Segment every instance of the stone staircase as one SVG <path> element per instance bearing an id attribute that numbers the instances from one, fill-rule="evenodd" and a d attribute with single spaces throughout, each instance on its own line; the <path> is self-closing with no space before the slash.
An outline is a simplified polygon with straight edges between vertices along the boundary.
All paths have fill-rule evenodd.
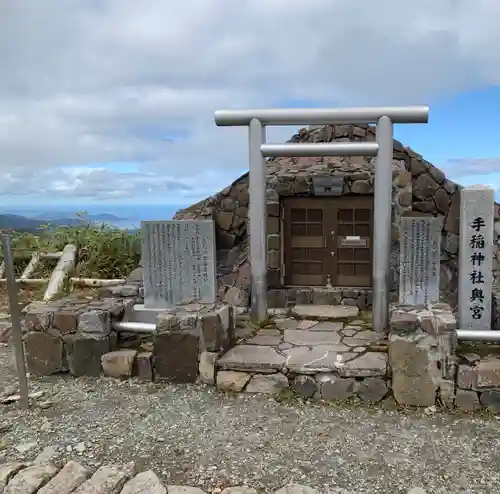
<path id="1" fill-rule="evenodd" d="M 267 326 L 252 332 L 241 338 L 238 344 L 217 360 L 215 383 L 218 389 L 225 391 L 240 391 L 273 394 L 291 389 L 304 397 L 328 400 L 344 400 L 356 394 L 364 401 L 377 402 L 384 398 L 388 392 L 387 379 L 387 343 L 384 336 L 371 330 L 371 317 L 370 313 L 360 314 L 357 307 L 345 306 L 298 305 L 291 310 L 275 309 Z"/>

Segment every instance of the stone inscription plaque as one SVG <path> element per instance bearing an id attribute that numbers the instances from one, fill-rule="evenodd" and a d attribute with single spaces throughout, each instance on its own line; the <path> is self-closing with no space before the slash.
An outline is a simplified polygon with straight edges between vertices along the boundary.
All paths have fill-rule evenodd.
<path id="1" fill-rule="evenodd" d="M 459 298 L 458 303 L 459 329 L 479 330 L 484 329 L 489 331 L 492 327 L 492 291 L 493 275 L 494 203 L 494 192 L 492 188 L 477 185 L 461 189 L 460 206 L 461 215 L 460 220 L 459 278 Z"/>
<path id="2" fill-rule="evenodd" d="M 428 217 L 402 217 L 400 227 L 400 273 L 399 300 L 400 304 L 417 305 L 425 305 L 439 301 L 440 259 L 441 235 L 443 222 L 442 218 Z"/>
<path id="3" fill-rule="evenodd" d="M 204 303 L 215 303 L 216 295 L 215 231 L 213 221 L 177 221 L 141 221 L 143 270 L 144 274 L 144 306 L 148 308 L 167 309 L 179 304 L 194 301 Z"/>

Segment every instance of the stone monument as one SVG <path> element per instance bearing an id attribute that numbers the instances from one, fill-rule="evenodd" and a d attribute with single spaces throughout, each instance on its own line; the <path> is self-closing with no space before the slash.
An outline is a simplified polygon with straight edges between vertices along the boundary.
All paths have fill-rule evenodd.
<path id="1" fill-rule="evenodd" d="M 441 236 L 443 221 L 438 217 L 402 217 L 401 221 L 400 236 L 400 262 L 399 303 L 406 305 L 425 305 L 439 301 L 440 256 Z"/>
<path id="2" fill-rule="evenodd" d="M 144 274 L 144 308 L 149 309 L 168 309 L 180 304 L 193 302 L 208 303 L 215 303 L 216 293 L 215 228 L 212 220 L 187 220 L 185 221 L 141 221 L 142 247 L 142 254 Z"/>
<path id="3" fill-rule="evenodd" d="M 493 245 L 494 212 L 494 189 L 479 184 L 461 189 L 460 204 L 460 239 L 459 262 L 459 296 L 458 301 L 459 329 L 480 330 L 490 330 L 492 322 Z"/>

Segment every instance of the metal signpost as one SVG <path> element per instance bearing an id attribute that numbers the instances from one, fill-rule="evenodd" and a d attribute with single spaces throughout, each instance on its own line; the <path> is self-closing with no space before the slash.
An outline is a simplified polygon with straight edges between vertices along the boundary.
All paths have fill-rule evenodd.
<path id="1" fill-rule="evenodd" d="M 215 112 L 215 123 L 219 126 L 249 126 L 249 159 L 250 203 L 249 207 L 250 231 L 250 261 L 252 278 L 251 295 L 251 316 L 254 321 L 264 321 L 267 317 L 267 256 L 266 233 L 266 157 L 360 156 L 376 156 L 374 195 L 374 240 L 373 287 L 373 329 L 383 333 L 388 327 L 388 314 L 389 300 L 388 279 L 391 244 L 393 130 L 393 123 L 427 123 L 429 111 L 428 106 L 415 106 L 411 107 L 379 107 L 332 109 L 266 109 L 244 110 L 223 110 Z M 369 142 L 302 144 L 265 144 L 265 126 L 278 125 L 375 124 L 377 125 L 375 143 Z"/>
<path id="2" fill-rule="evenodd" d="M 11 237 L 7 234 L 0 234 L 0 238 L 2 246 L 4 259 L 10 310 L 11 316 L 12 332 L 12 336 L 15 347 L 16 363 L 18 374 L 20 397 L 20 404 L 22 408 L 27 408 L 29 404 L 28 393 L 28 387 L 23 343 L 21 325 L 21 316 L 18 298 L 18 289 L 15 276 L 13 254 L 12 256 Z"/>

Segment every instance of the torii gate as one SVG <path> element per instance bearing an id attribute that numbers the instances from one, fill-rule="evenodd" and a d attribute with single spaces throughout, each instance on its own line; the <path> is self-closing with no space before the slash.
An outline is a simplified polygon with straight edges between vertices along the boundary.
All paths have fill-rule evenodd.
<path id="1" fill-rule="evenodd" d="M 250 262 L 252 278 L 251 285 L 251 319 L 257 322 L 267 319 L 267 256 L 266 233 L 266 157 L 367 156 L 376 157 L 374 193 L 374 241 L 373 278 L 373 330 L 383 333 L 388 327 L 389 290 L 388 283 L 391 244 L 393 123 L 428 123 L 429 109 L 426 105 L 403 107 L 357 107 L 341 109 L 278 109 L 222 110 L 215 112 L 215 123 L 219 126 L 249 126 L 249 180 Z M 376 142 L 350 142 L 298 144 L 266 144 L 265 127 L 271 125 L 309 125 L 322 125 L 333 124 L 376 124 Z"/>

